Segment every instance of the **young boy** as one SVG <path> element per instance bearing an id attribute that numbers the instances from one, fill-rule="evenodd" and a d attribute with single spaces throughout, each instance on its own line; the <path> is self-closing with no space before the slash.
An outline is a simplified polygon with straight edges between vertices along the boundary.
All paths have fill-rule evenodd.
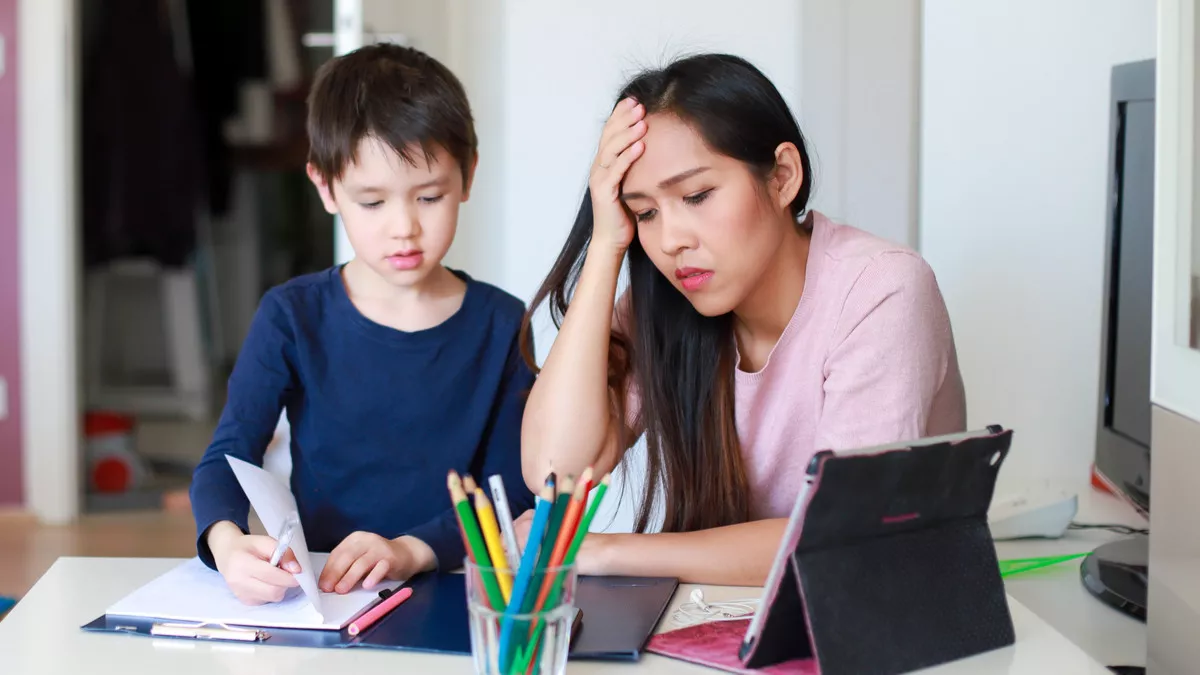
<path id="1" fill-rule="evenodd" d="M 376 44 L 330 61 L 320 69 L 309 98 L 310 175 L 328 212 L 340 215 L 356 257 L 346 265 L 292 280 L 264 295 L 229 381 L 228 399 L 213 440 L 195 472 L 191 492 L 201 560 L 219 571 L 238 598 L 250 604 L 278 601 L 295 582 L 298 565 L 290 551 L 277 568 L 268 563 L 276 543 L 272 537 L 248 535 L 248 503 L 224 456 L 229 454 L 259 466 L 283 408 L 291 424 L 292 486 L 310 549 L 332 552 L 317 584 L 323 591 L 345 593 L 360 582 L 369 589 L 385 578 L 405 579 L 421 571 L 457 568 L 465 552 L 445 483 L 449 468 L 481 478 L 501 473 L 515 514 L 532 506 L 533 499 L 521 478 L 519 440 L 524 398 L 534 379 L 519 354 L 518 337 L 524 303 L 498 289 L 440 265 L 455 235 L 459 205 L 467 200 L 477 159 L 473 120 L 463 86 L 442 64 L 416 49 Z"/>

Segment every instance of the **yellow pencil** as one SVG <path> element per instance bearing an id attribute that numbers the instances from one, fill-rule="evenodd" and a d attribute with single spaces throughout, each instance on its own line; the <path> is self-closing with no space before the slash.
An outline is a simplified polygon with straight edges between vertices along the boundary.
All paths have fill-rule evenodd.
<path id="1" fill-rule="evenodd" d="M 498 523 L 491 503 L 482 489 L 476 487 L 474 494 L 475 500 L 475 505 L 484 540 L 497 575 L 500 587 L 505 603 L 510 601 L 512 586 L 512 580 L 500 535 Z"/>

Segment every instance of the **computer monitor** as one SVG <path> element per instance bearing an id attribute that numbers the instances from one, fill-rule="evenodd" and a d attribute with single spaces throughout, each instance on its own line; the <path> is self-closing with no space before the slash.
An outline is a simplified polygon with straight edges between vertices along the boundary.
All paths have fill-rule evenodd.
<path id="1" fill-rule="evenodd" d="M 1152 328 L 1153 233 L 1155 105 L 1155 61 L 1149 60 L 1115 66 L 1112 73 L 1108 200 L 1099 402 L 1094 481 L 1123 499 L 1144 515 L 1150 514 L 1151 405 L 1150 390 Z M 1146 535 L 1136 535 L 1098 548 L 1082 565 L 1083 580 L 1089 591 L 1109 604 L 1140 618 L 1145 619 L 1148 544 Z"/>

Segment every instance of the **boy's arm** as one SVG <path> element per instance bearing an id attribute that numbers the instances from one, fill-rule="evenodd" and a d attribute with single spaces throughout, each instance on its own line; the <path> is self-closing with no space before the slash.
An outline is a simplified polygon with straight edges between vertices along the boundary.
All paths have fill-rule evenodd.
<path id="1" fill-rule="evenodd" d="M 521 356 L 515 334 L 507 361 L 499 398 L 494 404 L 482 447 L 472 462 L 470 471 L 480 486 L 487 492 L 487 479 L 496 473 L 502 477 L 512 513 L 516 516 L 533 507 L 534 499 L 522 476 L 520 462 L 520 427 L 526 398 L 535 378 Z M 411 529 L 407 534 L 426 543 L 435 553 L 437 568 L 444 571 L 457 568 L 466 555 L 455 512 L 449 509 L 430 521 Z"/>
<path id="2" fill-rule="evenodd" d="M 293 345 L 292 332 L 283 309 L 274 293 L 268 293 L 261 302 L 239 354 L 228 384 L 228 397 L 212 441 L 194 472 L 190 489 L 190 495 L 197 531 L 197 552 L 202 561 L 210 568 L 217 569 L 207 535 L 213 525 L 225 521 L 232 523 L 244 533 L 248 533 L 248 501 L 225 457 L 230 455 L 258 466 L 262 465 L 263 456 L 276 428 L 284 402 L 293 388 L 293 377 L 287 356 Z"/>

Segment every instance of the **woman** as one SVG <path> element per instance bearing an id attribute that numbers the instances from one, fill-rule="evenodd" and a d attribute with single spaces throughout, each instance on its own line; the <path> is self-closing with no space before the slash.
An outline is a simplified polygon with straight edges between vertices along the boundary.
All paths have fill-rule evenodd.
<path id="1" fill-rule="evenodd" d="M 523 335 L 529 361 L 529 317 L 547 297 L 560 331 L 530 394 L 522 423 L 523 473 L 536 491 L 550 469 L 575 476 L 591 464 L 599 475 L 615 467 L 640 434 L 648 439 L 648 474 L 635 534 L 592 535 L 577 559 L 582 573 L 673 576 L 689 582 L 756 586 L 764 582 L 811 455 L 822 449 L 849 449 L 958 431 L 965 427 L 964 396 L 948 316 L 933 273 L 919 255 L 806 209 L 814 180 L 804 138 L 781 95 L 762 73 L 739 57 L 701 54 L 640 75 L 627 85 L 604 128 L 585 197 L 567 243 L 529 309 Z M 652 506 L 660 492 L 666 496 L 662 533 L 649 534 Z M 618 272 L 628 255 L 629 291 L 617 302 Z"/>

